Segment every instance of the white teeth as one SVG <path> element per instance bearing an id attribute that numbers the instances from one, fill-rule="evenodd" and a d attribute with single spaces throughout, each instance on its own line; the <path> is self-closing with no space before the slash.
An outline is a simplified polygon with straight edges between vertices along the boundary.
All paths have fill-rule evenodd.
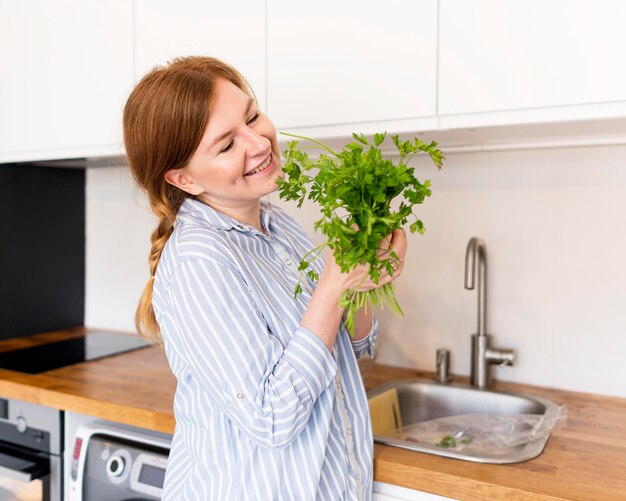
<path id="1" fill-rule="evenodd" d="M 264 161 L 262 165 L 252 171 L 251 171 L 244 175 L 252 175 L 257 173 L 263 170 L 268 166 L 271 161 L 271 153 L 265 161 Z"/>

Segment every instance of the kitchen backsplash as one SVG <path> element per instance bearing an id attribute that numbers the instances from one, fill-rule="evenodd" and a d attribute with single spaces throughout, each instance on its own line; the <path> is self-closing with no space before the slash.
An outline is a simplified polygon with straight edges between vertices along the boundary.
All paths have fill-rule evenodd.
<path id="1" fill-rule="evenodd" d="M 380 311 L 382 344 L 378 360 L 386 364 L 434 370 L 436 348 L 451 349 L 451 371 L 458 374 L 469 374 L 471 334 L 476 331 L 477 292 L 463 289 L 465 247 L 470 237 L 479 236 L 486 242 L 488 259 L 487 326 L 496 347 L 516 349 L 516 367 L 492 368 L 494 376 L 504 380 L 626 397 L 626 226 L 622 223 L 626 210 L 626 146 L 589 147 L 451 154 L 440 173 L 426 159 L 415 162 L 418 177 L 432 179 L 433 194 L 418 211 L 427 228 L 424 236 L 410 235 L 407 265 L 401 278 L 396 282 L 397 296 L 407 316 L 400 320 L 388 311 Z M 156 222 L 124 168 L 87 170 L 87 234 L 86 325 L 133 331 L 134 308 L 148 276 L 147 259 L 150 235 Z M 313 235 L 312 224 L 317 216 L 315 208 L 305 204 L 302 211 L 281 202 L 274 193 L 270 200 L 284 206 L 309 232 L 315 241 L 321 241 L 320 235 Z"/>
<path id="2" fill-rule="evenodd" d="M 0 230 L 0 339 L 8 338 L 77 326 L 82 324 L 85 313 L 85 169 L 75 169 L 47 168 L 27 165 L 3 164 L 0 168 L 0 210 L 3 220 Z"/>

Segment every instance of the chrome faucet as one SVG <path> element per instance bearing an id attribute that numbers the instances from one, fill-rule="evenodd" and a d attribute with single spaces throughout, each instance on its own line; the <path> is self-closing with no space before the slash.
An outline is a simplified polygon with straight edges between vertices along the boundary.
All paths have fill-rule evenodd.
<path id="1" fill-rule="evenodd" d="M 515 356 L 513 350 L 506 350 L 490 348 L 490 340 L 491 336 L 486 333 L 486 281 L 487 269 L 486 248 L 484 242 L 475 236 L 469 240 L 466 251 L 465 272 L 465 289 L 472 290 L 475 286 L 476 269 L 478 269 L 477 291 L 478 297 L 478 332 L 472 336 L 471 371 L 471 384 L 480 388 L 488 387 L 490 380 L 489 369 L 491 364 L 498 364 L 502 367 L 506 365 L 513 365 Z"/>

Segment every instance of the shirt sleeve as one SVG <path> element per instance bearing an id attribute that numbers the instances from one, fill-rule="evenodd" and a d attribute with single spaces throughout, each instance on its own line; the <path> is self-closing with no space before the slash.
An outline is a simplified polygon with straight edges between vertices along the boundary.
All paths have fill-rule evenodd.
<path id="1" fill-rule="evenodd" d="M 271 332 L 257 307 L 241 274 L 225 264 L 205 259 L 185 261 L 174 273 L 169 290 L 171 313 L 177 332 L 171 334 L 170 344 L 189 365 L 192 373 L 206 393 L 228 416 L 235 425 L 253 441 L 263 447 L 278 449 L 288 446 L 305 427 L 312 413 L 314 404 L 323 391 L 332 384 L 338 366 L 331 353 L 321 339 L 309 330 L 299 327 L 285 347 Z"/>
<path id="2" fill-rule="evenodd" d="M 376 357 L 378 346 L 377 342 L 379 331 L 379 326 L 377 317 L 373 314 L 372 319 L 372 325 L 369 334 L 363 338 L 357 341 L 351 341 L 354 352 L 357 359 L 367 353 L 371 359 Z"/>

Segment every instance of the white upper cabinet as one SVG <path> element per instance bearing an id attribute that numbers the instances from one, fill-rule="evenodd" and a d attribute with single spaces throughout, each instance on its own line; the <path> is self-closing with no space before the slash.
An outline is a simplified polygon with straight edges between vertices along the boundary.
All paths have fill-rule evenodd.
<path id="1" fill-rule="evenodd" d="M 408 2 L 400 0 L 379 1 L 367 0 L 296 2 L 285 0 L 268 0 L 268 113 L 278 128 L 321 127 L 318 132 L 332 134 L 343 130 L 337 125 L 345 124 L 356 132 L 362 129 L 351 125 L 377 122 L 376 127 L 383 130 L 395 121 L 436 116 L 436 84 L 437 0 L 419 0 Z"/>
<path id="2" fill-rule="evenodd" d="M 94 0 L 0 0 L 0 163 L 123 155 L 122 130 L 123 105 L 136 82 L 150 69 L 181 55 L 207 55 L 220 58 L 238 68 L 251 83 L 261 106 L 280 129 L 342 142 L 352 132 L 423 133 L 449 147 L 470 148 L 626 143 L 626 65 L 622 64 L 626 40 L 626 2 L 622 0 L 390 0 L 322 0 L 312 3 L 277 0 L 242 0 L 232 3 L 201 0 L 112 0 L 105 2 Z"/>
<path id="3" fill-rule="evenodd" d="M 232 65 L 246 77 L 256 95 L 261 107 L 265 109 L 265 47 L 266 43 L 265 2 L 256 0 L 240 0 L 236 2 L 212 2 L 204 0 L 182 0 L 174 2 L 167 0 L 136 0 L 136 75 L 137 81 L 154 66 L 161 65 L 177 56 L 200 55 L 216 57 Z"/>
<path id="4" fill-rule="evenodd" d="M 0 0 L 0 60 L 2 64 L 0 83 L 0 162 L 5 162 L 119 154 L 121 150 L 121 121 L 123 105 L 133 83 L 132 56 L 132 3 L 126 0 L 113 0 L 104 2 L 81 0 L 57 0 L 53 2 L 42 0 Z"/>
<path id="5" fill-rule="evenodd" d="M 626 45 L 626 3 L 621 0 L 524 0 L 440 0 L 439 111 L 445 125 L 455 125 L 444 121 L 447 115 L 472 114 L 503 112 L 500 117 L 485 125 L 497 125 L 517 122 L 518 118 L 509 112 L 522 111 L 519 120 L 542 122 L 541 114 L 529 114 L 529 110 L 541 108 L 546 116 L 554 119 L 601 118 L 611 115 L 623 116 L 626 109 L 621 102 L 626 100 L 626 66 L 623 62 Z M 597 105 L 593 107 L 580 108 L 582 115 L 578 116 L 570 107 L 577 105 Z"/>

